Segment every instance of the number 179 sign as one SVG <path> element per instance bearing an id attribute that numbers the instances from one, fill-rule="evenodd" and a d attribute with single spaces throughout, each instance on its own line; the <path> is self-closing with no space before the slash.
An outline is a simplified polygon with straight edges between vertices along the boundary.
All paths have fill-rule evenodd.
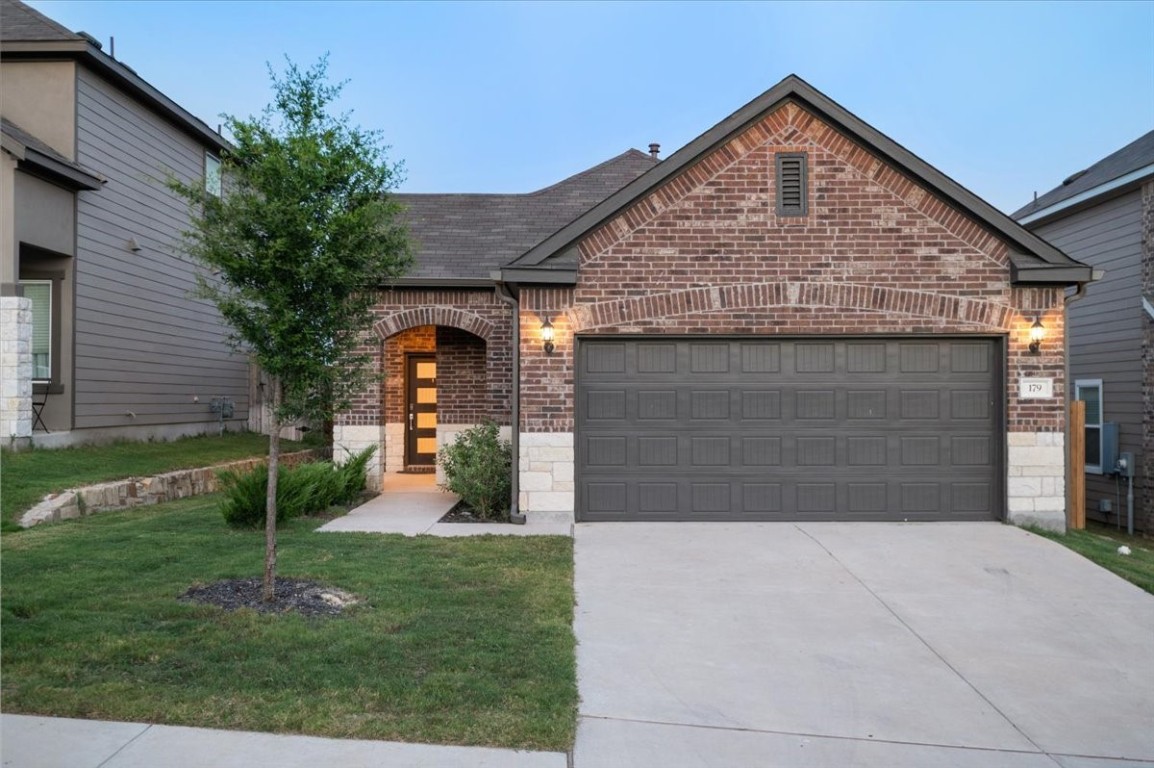
<path id="1" fill-rule="evenodd" d="M 1020 399 L 1040 399 L 1053 397 L 1053 380 L 1050 378 L 1022 378 L 1020 381 Z"/>

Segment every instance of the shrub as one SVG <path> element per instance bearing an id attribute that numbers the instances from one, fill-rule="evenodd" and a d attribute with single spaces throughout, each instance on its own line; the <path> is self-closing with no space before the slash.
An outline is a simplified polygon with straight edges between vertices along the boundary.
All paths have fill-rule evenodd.
<path id="1" fill-rule="evenodd" d="M 368 462 L 376 448 L 371 445 L 339 467 L 328 461 L 304 464 L 280 470 L 277 492 L 277 523 L 297 517 L 322 511 L 331 506 L 352 503 L 365 486 Z M 263 466 L 245 474 L 226 470 L 219 475 L 225 497 L 219 507 L 229 526 L 255 528 L 264 524 L 268 486 L 268 467 Z"/>
<path id="2" fill-rule="evenodd" d="M 441 487 L 459 496 L 483 519 L 507 519 L 511 500 L 511 446 L 509 441 L 500 439 L 497 424 L 487 421 L 462 432 L 454 444 L 443 446 L 437 457 L 444 471 L 446 481 Z"/>

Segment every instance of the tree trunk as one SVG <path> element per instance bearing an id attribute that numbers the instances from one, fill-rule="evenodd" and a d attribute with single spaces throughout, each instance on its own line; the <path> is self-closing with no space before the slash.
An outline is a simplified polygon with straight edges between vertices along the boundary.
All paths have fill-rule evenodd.
<path id="1" fill-rule="evenodd" d="M 266 602 L 274 601 L 274 593 L 277 550 L 276 528 L 277 522 L 277 496 L 281 421 L 279 412 L 282 398 L 281 381 L 277 378 L 271 381 L 272 396 L 269 444 L 268 473 L 268 486 L 266 502 L 266 547 L 262 599 Z"/>

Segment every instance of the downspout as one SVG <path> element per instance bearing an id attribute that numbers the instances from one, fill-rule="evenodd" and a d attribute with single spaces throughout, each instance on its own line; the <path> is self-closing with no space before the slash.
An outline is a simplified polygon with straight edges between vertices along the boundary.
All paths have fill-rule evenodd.
<path id="1" fill-rule="evenodd" d="M 519 451 L 520 413 L 519 402 L 520 380 L 520 339 L 519 302 L 509 291 L 506 284 L 498 279 L 495 283 L 495 292 L 498 299 L 510 306 L 512 314 L 512 341 L 513 353 L 511 391 L 511 451 L 512 455 L 511 470 L 511 495 L 510 522 L 521 525 L 525 524 L 527 518 L 519 512 Z"/>

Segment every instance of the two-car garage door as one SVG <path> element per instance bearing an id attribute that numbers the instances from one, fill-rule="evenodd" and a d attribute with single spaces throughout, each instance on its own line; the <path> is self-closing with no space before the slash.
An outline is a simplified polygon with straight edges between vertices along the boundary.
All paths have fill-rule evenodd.
<path id="1" fill-rule="evenodd" d="M 583 521 L 650 520 L 981 520 L 1001 517 L 1002 379 L 999 345 L 993 338 L 865 338 L 837 339 L 738 339 L 586 338 L 578 346 L 576 447 L 577 519 Z"/>

